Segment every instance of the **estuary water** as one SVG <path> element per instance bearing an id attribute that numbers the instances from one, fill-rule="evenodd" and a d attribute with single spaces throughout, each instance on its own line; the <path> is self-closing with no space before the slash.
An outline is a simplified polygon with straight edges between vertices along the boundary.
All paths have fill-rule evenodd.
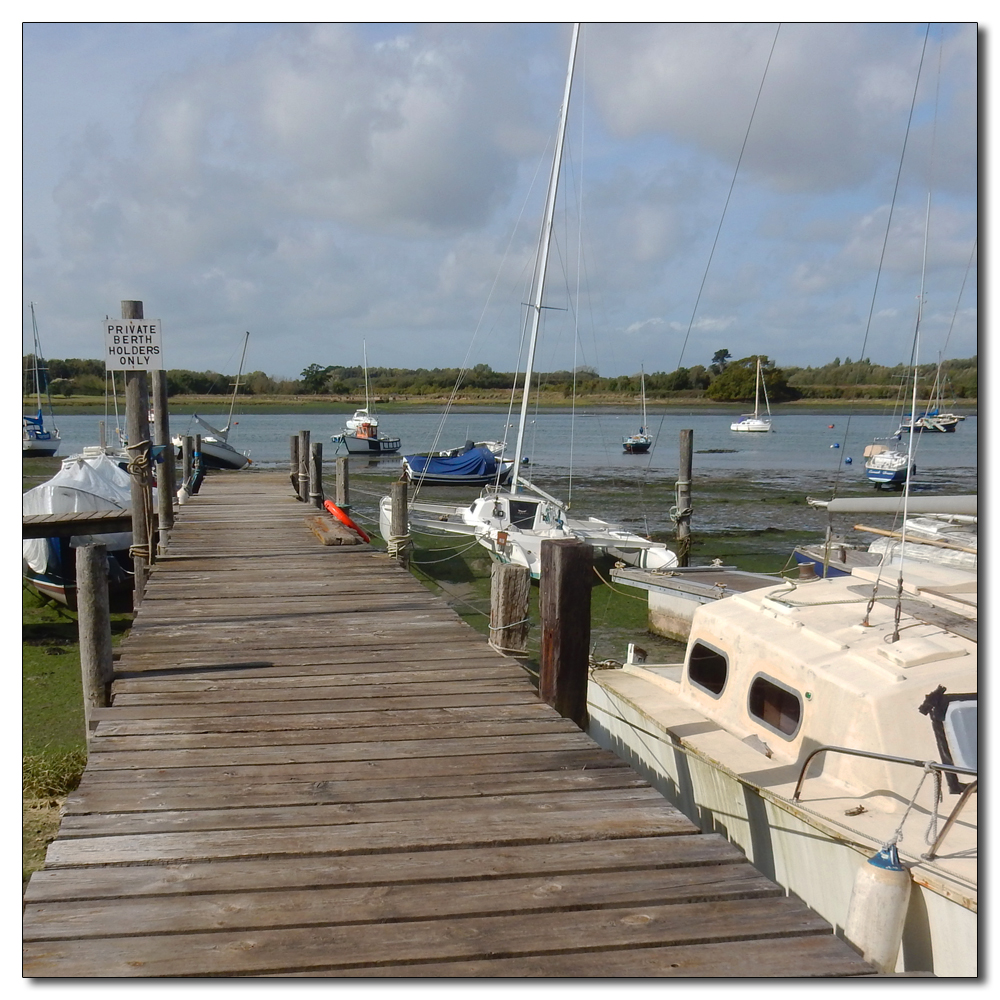
<path id="1" fill-rule="evenodd" d="M 621 439 L 639 428 L 637 413 L 621 408 L 578 408 L 575 414 L 569 408 L 530 413 L 523 450 L 527 477 L 572 506 L 576 512 L 617 520 L 653 536 L 674 530 L 668 512 L 674 501 L 681 429 L 693 430 L 693 496 L 696 509 L 694 524 L 702 531 L 824 530 L 825 522 L 804 498 L 872 494 L 874 489 L 865 478 L 863 453 L 865 446 L 894 432 L 899 423 L 888 415 L 800 412 L 774 415 L 771 433 L 742 433 L 729 430 L 736 414 L 675 410 L 649 414 L 648 426 L 656 441 L 648 455 L 628 455 L 622 450 Z M 401 455 L 458 447 L 467 440 L 508 440 L 508 455 L 513 455 L 517 419 L 501 409 L 454 409 L 445 420 L 441 413 L 404 409 L 380 414 L 381 432 L 403 439 L 399 454 L 377 458 L 351 456 L 351 476 L 359 494 L 351 500 L 363 508 L 369 494 L 372 508 L 399 473 Z M 335 457 L 346 453 L 330 441 L 352 411 L 343 409 L 333 413 L 241 414 L 229 440 L 252 458 L 252 468 L 288 468 L 290 435 L 309 429 L 312 442 L 323 442 L 327 475 L 332 477 Z M 924 433 L 916 438 L 914 494 L 978 493 L 978 429 L 976 416 L 968 416 L 952 434 Z M 59 416 L 63 456 L 98 441 L 100 415 Z M 188 415 L 172 415 L 171 433 L 198 433 L 201 427 Z M 454 500 L 475 496 L 478 490 L 444 489 L 431 495 Z M 225 416 L 205 418 L 223 424 Z"/>
<path id="2" fill-rule="evenodd" d="M 771 434 L 731 432 L 736 414 L 677 410 L 649 415 L 649 429 L 656 441 L 650 455 L 626 455 L 620 441 L 639 427 L 636 412 L 623 409 L 578 409 L 575 415 L 568 409 L 533 414 L 525 436 L 526 472 L 531 481 L 571 505 L 574 512 L 620 522 L 635 531 L 669 543 L 676 533 L 670 510 L 674 507 L 681 429 L 693 430 L 692 565 L 707 565 L 715 559 L 742 569 L 774 573 L 787 566 L 794 545 L 823 539 L 827 527 L 865 545 L 875 536 L 854 530 L 859 521 L 877 528 L 893 528 L 892 518 L 879 515 L 834 515 L 808 504 L 806 497 L 869 496 L 877 493 L 864 477 L 864 446 L 895 431 L 899 423 L 886 416 L 799 412 L 775 415 Z M 381 431 L 403 439 L 400 454 L 375 459 L 350 457 L 350 495 L 353 517 L 371 533 L 377 530 L 379 499 L 399 476 L 401 455 L 461 446 L 466 440 L 508 440 L 512 456 L 516 432 L 505 410 L 454 410 L 443 423 L 441 413 L 401 409 L 380 414 Z M 289 468 L 289 437 L 304 429 L 323 444 L 328 496 L 332 494 L 337 446 L 330 440 L 353 410 L 326 413 L 243 414 L 230 437 L 232 444 L 252 457 L 250 470 Z M 453 544 L 415 536 L 414 566 L 473 626 L 484 630 L 489 603 L 489 560 L 484 550 L 463 540 L 453 556 L 435 546 Z M 917 435 L 913 494 L 927 496 L 978 493 L 978 423 L 971 415 L 951 434 Z M 621 657 L 628 641 L 638 639 L 663 661 L 680 658 L 683 648 L 644 631 L 645 603 L 605 586 L 595 598 L 592 627 L 597 657 Z M 57 417 L 63 441 L 60 458 L 99 441 L 99 415 Z M 422 489 L 421 499 L 471 503 L 479 489 Z M 188 415 L 172 415 L 171 431 L 182 434 L 199 432 L 199 427 Z M 227 418 L 205 416 L 220 426 Z"/>

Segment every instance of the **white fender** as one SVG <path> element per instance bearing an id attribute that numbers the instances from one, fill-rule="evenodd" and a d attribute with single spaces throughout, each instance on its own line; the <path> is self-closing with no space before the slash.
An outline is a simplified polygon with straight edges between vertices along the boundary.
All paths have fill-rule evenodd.
<path id="1" fill-rule="evenodd" d="M 895 971 L 912 884 L 909 872 L 900 862 L 895 845 L 890 845 L 860 866 L 854 883 L 844 930 L 846 938 L 862 951 L 863 957 L 881 972 Z"/>

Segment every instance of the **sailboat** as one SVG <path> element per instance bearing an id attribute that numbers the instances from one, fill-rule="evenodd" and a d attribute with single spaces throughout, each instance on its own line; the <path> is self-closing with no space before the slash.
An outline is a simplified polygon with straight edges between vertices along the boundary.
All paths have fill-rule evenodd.
<path id="1" fill-rule="evenodd" d="M 739 420 L 731 424 L 731 431 L 752 432 L 770 432 L 772 428 L 771 417 L 765 384 L 762 377 L 761 359 L 758 355 L 756 367 L 755 406 L 753 414 L 743 414 Z M 763 385 L 763 389 L 767 418 L 761 418 L 759 410 L 760 394 Z"/>
<path id="2" fill-rule="evenodd" d="M 541 576 L 541 543 L 547 539 L 578 539 L 592 545 L 596 556 L 605 555 L 645 569 L 666 569 L 677 565 L 677 556 L 663 544 L 638 536 L 620 525 L 592 517 L 571 517 L 565 504 L 528 481 L 521 473 L 524 441 L 534 360 L 536 351 L 559 178 L 580 25 L 573 27 L 568 70 L 547 194 L 543 226 L 536 260 L 531 309 L 532 322 L 521 397 L 521 407 L 510 488 L 489 487 L 470 505 L 448 505 L 412 501 L 409 506 L 409 525 L 422 531 L 471 536 L 489 552 L 494 561 L 526 566 L 535 580 Z M 386 540 L 391 538 L 391 497 L 383 497 L 380 503 L 380 529 Z"/>
<path id="3" fill-rule="evenodd" d="M 940 357 L 927 409 L 914 417 L 914 412 L 904 414 L 896 434 L 908 433 L 914 429 L 918 432 L 954 433 L 960 421 L 966 420 L 965 416 L 941 411 L 944 382 L 942 378 L 942 361 Z"/>
<path id="4" fill-rule="evenodd" d="M 642 422 L 638 432 L 623 439 L 623 446 L 625 453 L 634 454 L 642 454 L 648 452 L 653 442 L 653 438 L 648 434 L 647 427 L 646 402 L 644 379 L 644 371 L 641 367 L 640 375 L 642 418 Z"/>
<path id="5" fill-rule="evenodd" d="M 54 423 L 49 387 L 47 367 L 41 356 L 40 344 L 34 307 L 34 303 L 30 303 L 33 334 L 33 350 L 31 367 L 26 373 L 25 396 L 31 392 L 35 395 L 37 410 L 34 416 L 22 415 L 22 440 L 23 456 L 32 457 L 52 457 L 56 452 L 60 444 L 60 434 Z M 50 429 L 45 428 L 42 405 L 42 392 L 43 386 L 46 392 L 49 413 Z"/>
<path id="6" fill-rule="evenodd" d="M 344 431 L 330 436 L 331 440 L 339 446 L 343 444 L 350 454 L 378 455 L 395 453 L 401 448 L 401 439 L 380 434 L 378 418 L 371 405 L 366 346 L 366 341 L 363 346 L 363 356 L 366 402 L 364 408 L 358 408 L 346 422 Z"/>
<path id="7" fill-rule="evenodd" d="M 233 415 L 244 364 L 249 332 L 246 332 L 238 374 L 234 384 L 227 424 L 221 429 L 216 428 L 203 418 L 194 413 L 193 419 L 210 433 L 201 437 L 201 460 L 205 469 L 239 470 L 252 463 L 249 456 L 240 452 L 228 442 L 228 437 L 234 426 Z M 178 435 L 172 438 L 173 445 L 178 448 L 182 447 L 183 439 Z"/>

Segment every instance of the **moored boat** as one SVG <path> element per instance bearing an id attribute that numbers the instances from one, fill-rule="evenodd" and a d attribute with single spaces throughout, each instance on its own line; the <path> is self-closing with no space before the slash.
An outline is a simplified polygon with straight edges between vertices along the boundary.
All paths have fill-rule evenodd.
<path id="1" fill-rule="evenodd" d="M 229 435 L 239 423 L 233 421 L 234 410 L 244 364 L 249 332 L 245 336 L 238 374 L 233 389 L 227 423 L 223 428 L 217 428 L 195 413 L 192 419 L 210 433 L 201 437 L 201 461 L 203 469 L 224 470 L 241 470 L 252 463 L 249 454 L 238 451 L 229 441 Z M 183 435 L 174 435 L 171 442 L 177 450 L 183 448 Z"/>
<path id="2" fill-rule="evenodd" d="M 24 395 L 34 395 L 36 403 L 36 412 L 32 415 L 23 414 L 22 419 L 22 452 L 24 457 L 51 457 L 55 455 L 60 445 L 60 433 L 55 425 L 49 389 L 48 369 L 41 355 L 41 350 L 33 301 L 30 305 L 33 335 L 33 352 L 31 356 L 31 363 L 25 373 Z M 46 426 L 42 403 L 42 394 L 44 390 L 48 404 L 49 424 Z"/>
<path id="3" fill-rule="evenodd" d="M 521 390 L 520 410 L 510 489 L 490 486 L 469 506 L 433 504 L 413 501 L 407 505 L 410 525 L 427 532 L 473 536 L 495 561 L 528 567 L 533 580 L 541 577 L 541 542 L 551 539 L 577 539 L 592 545 L 597 555 L 605 555 L 629 564 L 652 569 L 668 568 L 677 564 L 677 556 L 664 545 L 631 532 L 619 524 L 592 517 L 570 516 L 568 504 L 564 504 L 526 479 L 521 472 L 534 363 L 544 305 L 544 293 L 579 34 L 579 24 L 574 24 L 568 65 L 540 238 L 538 243 L 530 299 L 530 333 Z M 391 497 L 382 497 L 380 504 L 380 528 L 387 541 L 391 535 Z"/>
<path id="4" fill-rule="evenodd" d="M 705 831 L 721 832 L 744 850 L 752 863 L 838 928 L 856 928 L 868 861 L 891 845 L 903 863 L 898 867 L 908 898 L 898 899 L 900 936 L 892 939 L 888 914 L 883 923 L 889 939 L 877 943 L 889 955 L 887 971 L 930 972 L 940 977 L 978 975 L 977 674 L 977 580 L 976 573 L 904 557 L 836 578 L 786 582 L 702 605 L 695 613 L 683 664 L 627 665 L 592 672 L 589 693 L 590 734 L 633 764 Z"/>
<path id="5" fill-rule="evenodd" d="M 120 457 L 96 446 L 85 448 L 82 453 L 63 460 L 59 471 L 50 480 L 22 494 L 22 514 L 65 514 L 77 512 L 125 511 L 130 507 L 130 478 Z M 82 544 L 101 543 L 107 547 L 108 557 L 109 594 L 113 603 L 128 603 L 133 588 L 132 561 L 129 552 L 132 538 L 131 531 L 102 534 L 26 539 L 22 543 L 22 573 L 25 580 L 42 594 L 72 608 L 76 608 L 76 582 L 75 549 Z"/>
<path id="6" fill-rule="evenodd" d="M 648 432 L 647 424 L 646 401 L 644 374 L 644 369 L 641 368 L 640 375 L 642 421 L 637 433 L 623 438 L 623 451 L 628 454 L 646 454 L 653 444 L 653 438 Z"/>
<path id="7" fill-rule="evenodd" d="M 379 429 L 379 420 L 371 403 L 367 360 L 366 341 L 363 345 L 363 364 L 366 397 L 365 407 L 355 410 L 353 416 L 346 421 L 344 431 L 331 435 L 331 441 L 339 446 L 343 445 L 349 454 L 375 455 L 392 454 L 399 451 L 401 444 L 400 438 L 382 434 Z"/>
<path id="8" fill-rule="evenodd" d="M 743 414 L 739 420 L 732 423 L 730 427 L 731 431 L 746 432 L 770 432 L 772 428 L 771 416 L 765 383 L 762 377 L 761 360 L 758 356 L 756 364 L 755 391 L 755 407 L 752 414 Z M 760 412 L 759 402 L 762 387 L 763 388 L 767 417 L 761 417 Z"/>
<path id="9" fill-rule="evenodd" d="M 484 443 L 477 446 L 473 441 L 468 441 L 465 447 L 448 453 L 436 455 L 409 455 L 402 458 L 403 473 L 407 480 L 418 485 L 437 486 L 476 486 L 501 485 L 509 479 L 514 464 L 499 460 L 496 453 Z"/>

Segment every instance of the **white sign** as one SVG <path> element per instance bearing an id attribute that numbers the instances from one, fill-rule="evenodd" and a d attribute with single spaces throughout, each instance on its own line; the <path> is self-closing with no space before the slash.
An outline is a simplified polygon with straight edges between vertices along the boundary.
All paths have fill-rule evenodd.
<path id="1" fill-rule="evenodd" d="M 145 371 L 162 369 L 161 321 L 141 319 L 120 320 L 104 319 L 106 370 Z"/>

